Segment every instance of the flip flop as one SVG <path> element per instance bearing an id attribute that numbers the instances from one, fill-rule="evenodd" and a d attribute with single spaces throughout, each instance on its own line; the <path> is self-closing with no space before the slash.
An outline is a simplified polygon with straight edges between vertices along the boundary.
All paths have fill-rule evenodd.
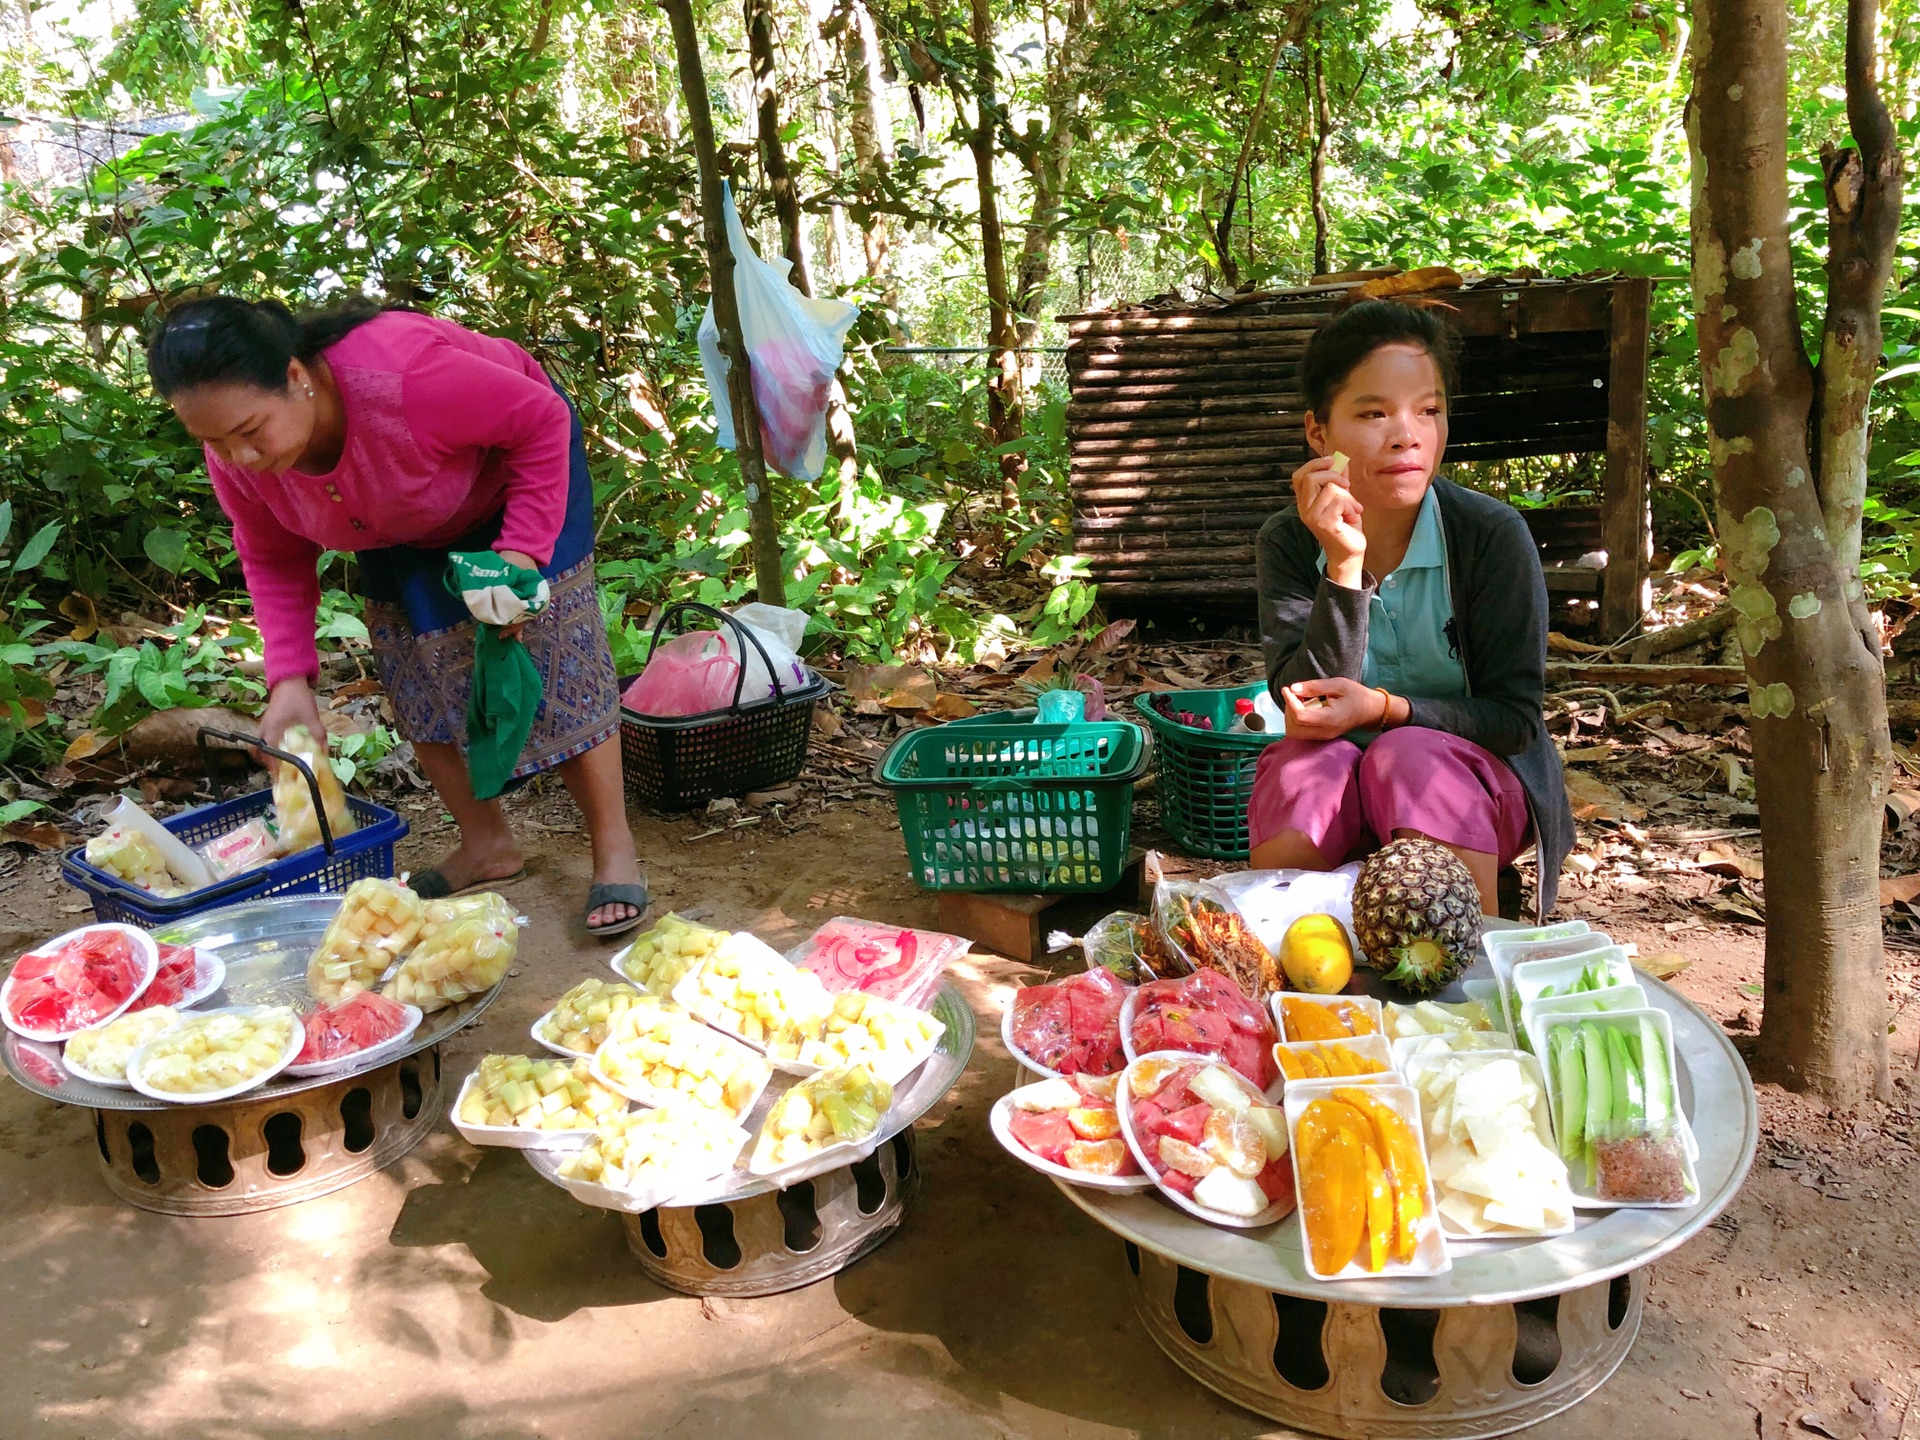
<path id="1" fill-rule="evenodd" d="M 623 904 L 635 907 L 636 913 L 630 917 L 598 926 L 586 923 L 587 934 L 596 938 L 613 937 L 630 931 L 642 924 L 650 899 L 647 883 L 643 880 L 639 882 L 595 883 L 590 886 L 583 916 L 583 923 L 597 909 L 607 905 Z"/>
<path id="2" fill-rule="evenodd" d="M 458 890 L 453 889 L 442 872 L 437 867 L 416 872 L 409 877 L 406 885 L 424 900 L 435 900 L 482 891 L 514 883 L 525 878 L 528 873 L 524 867 L 507 876 L 476 881 Z"/>

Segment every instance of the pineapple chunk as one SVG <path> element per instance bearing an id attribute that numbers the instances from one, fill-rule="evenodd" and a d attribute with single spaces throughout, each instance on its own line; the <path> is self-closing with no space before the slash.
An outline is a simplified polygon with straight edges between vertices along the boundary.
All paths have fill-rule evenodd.
<path id="1" fill-rule="evenodd" d="M 167 1031 L 179 1022 L 180 1014 L 170 1007 L 156 1006 L 124 1015 L 103 1025 L 79 1032 L 66 1043 L 64 1057 L 68 1063 L 103 1079 L 124 1081 L 128 1061 L 136 1049 Z"/>
<path id="2" fill-rule="evenodd" d="M 210 1093 L 256 1079 L 263 1079 L 290 1055 L 296 1022 L 293 1010 L 283 1006 L 191 1016 L 147 1045 L 142 1078 L 150 1088 L 184 1096 Z"/>
<path id="3" fill-rule="evenodd" d="M 666 997 L 683 976 L 729 937 L 728 932 L 707 928 L 670 912 L 640 937 L 616 963 L 616 968 L 630 980 L 650 994 Z"/>
<path id="4" fill-rule="evenodd" d="M 590 1129 L 625 1110 L 627 1101 L 593 1077 L 586 1060 L 536 1059 L 524 1056 L 495 1054 L 484 1057 L 460 1105 L 460 1119 L 467 1124 L 554 1131 Z"/>
<path id="5" fill-rule="evenodd" d="M 396 958 L 416 942 L 424 920 L 425 903 L 411 890 L 388 879 L 370 878 L 357 881 L 345 892 L 340 907 L 309 961 L 307 980 L 309 991 L 324 1004 L 331 1004 L 371 988 Z"/>
<path id="6" fill-rule="evenodd" d="M 893 1087 L 859 1062 L 811 1075 L 793 1086 L 770 1111 L 754 1150 L 750 1168 L 764 1174 L 795 1163 L 828 1146 L 861 1142 L 876 1134 L 893 1102 Z"/>
<path id="7" fill-rule="evenodd" d="M 429 1014 L 489 989 L 503 978 L 517 953 L 519 920 L 508 900 L 492 892 L 426 904 L 421 939 L 382 992 L 387 998 L 416 1006 Z"/>

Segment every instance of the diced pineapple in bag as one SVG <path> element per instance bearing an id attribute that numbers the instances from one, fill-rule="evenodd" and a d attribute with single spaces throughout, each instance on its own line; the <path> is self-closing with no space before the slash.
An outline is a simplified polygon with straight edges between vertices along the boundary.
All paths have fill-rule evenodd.
<path id="1" fill-rule="evenodd" d="M 763 1173 L 796 1163 L 829 1146 L 864 1141 L 875 1134 L 893 1103 L 893 1087 L 863 1064 L 855 1063 L 807 1077 L 798 1083 L 772 1106 L 754 1149 L 750 1168 Z"/>
<path id="2" fill-rule="evenodd" d="M 334 1004 L 354 994 L 370 989 L 393 962 L 413 945 L 421 932 L 426 905 L 416 893 L 392 880 L 373 878 L 356 881 L 346 892 L 339 908 L 308 964 L 307 981 L 310 992 L 324 1004 Z"/>
<path id="3" fill-rule="evenodd" d="M 452 900 L 429 902 L 425 908 L 423 936 L 381 993 L 389 998 L 431 1013 L 488 990 L 503 977 L 517 954 L 519 922 L 512 905 L 503 897 L 491 892 Z"/>
<path id="4" fill-rule="evenodd" d="M 160 898 L 172 898 L 188 893 L 187 888 L 169 869 L 158 847 L 150 837 L 133 830 L 116 827 L 90 839 L 84 852 L 88 863 Z"/>
<path id="5" fill-rule="evenodd" d="M 645 996 L 641 1001 L 615 1017 L 597 1055 L 600 1068 L 615 1084 L 630 1089 L 647 1104 L 668 1100 L 717 1110 L 735 1119 L 744 1115 L 772 1073 L 766 1062 L 706 1027 L 674 1003 Z"/>
<path id="6" fill-rule="evenodd" d="M 274 762 L 272 789 L 276 823 L 282 853 L 289 856 L 322 843 L 318 816 L 314 808 L 311 788 L 297 767 L 281 762 Z M 313 772 L 332 835 L 337 840 L 357 828 L 346 802 L 345 794 L 329 762 L 325 738 L 315 738 L 305 725 L 290 727 L 283 736 L 279 747 L 302 758 Z"/>

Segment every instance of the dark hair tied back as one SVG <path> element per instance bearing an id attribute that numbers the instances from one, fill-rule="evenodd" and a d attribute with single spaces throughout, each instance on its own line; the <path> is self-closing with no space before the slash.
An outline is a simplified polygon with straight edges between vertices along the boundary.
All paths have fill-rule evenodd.
<path id="1" fill-rule="evenodd" d="M 311 361 L 355 328 L 383 312 L 380 305 L 357 295 L 325 310 L 297 316 L 278 300 L 247 301 L 229 296 L 214 296 L 185 302 L 167 313 L 153 332 L 147 347 L 148 371 L 155 389 L 163 398 L 205 384 L 238 383 L 278 392 L 286 389 L 288 364 L 295 359 Z"/>
<path id="2" fill-rule="evenodd" d="M 1409 345 L 1426 350 L 1435 363 L 1444 393 L 1451 395 L 1457 382 L 1458 335 L 1437 310 L 1394 300 L 1368 299 L 1351 304 L 1314 334 L 1303 362 L 1303 390 L 1307 409 L 1321 419 L 1354 370 L 1379 348 L 1392 345 Z"/>

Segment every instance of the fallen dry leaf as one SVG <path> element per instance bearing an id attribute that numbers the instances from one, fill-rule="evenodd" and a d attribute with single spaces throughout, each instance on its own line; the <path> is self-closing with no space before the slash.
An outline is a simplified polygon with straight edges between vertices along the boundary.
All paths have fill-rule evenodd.
<path id="1" fill-rule="evenodd" d="M 1696 853 L 1695 862 L 1698 867 L 1707 872 L 1754 880 L 1764 879 L 1764 867 L 1761 859 L 1742 854 L 1726 841 L 1714 841 Z"/>
<path id="2" fill-rule="evenodd" d="M 1646 818 L 1645 808 L 1627 800 L 1618 790 L 1593 776 L 1578 770 L 1567 770 L 1565 774 L 1565 785 L 1574 816 L 1578 820 L 1619 820 L 1640 821 Z"/>
<path id="3" fill-rule="evenodd" d="M 849 664 L 846 674 L 846 691 L 854 701 L 856 714 L 877 716 L 892 710 L 924 710 L 931 707 L 937 695 L 937 684 L 932 676 L 917 666 L 907 665 L 875 666 Z"/>
<path id="4" fill-rule="evenodd" d="M 99 630 L 99 618 L 94 603 L 90 597 L 79 592 L 73 592 L 60 603 L 58 610 L 62 616 L 73 622 L 73 628 L 68 637 L 75 641 L 83 642 L 92 638 Z"/>
<path id="5" fill-rule="evenodd" d="M 63 758 L 65 762 L 71 763 L 90 758 L 117 744 L 117 739 L 87 728 L 76 735 L 66 748 Z"/>
<path id="6" fill-rule="evenodd" d="M 1125 641 L 1133 632 L 1137 623 L 1134 619 L 1128 618 L 1111 622 L 1098 633 L 1090 643 L 1089 649 L 1096 654 L 1108 654 Z"/>
<path id="7" fill-rule="evenodd" d="M 1920 898 L 1920 873 L 1913 873 L 1879 880 L 1880 904 L 1884 907 L 1900 904 Z"/>
<path id="8" fill-rule="evenodd" d="M 1646 955 L 1636 955 L 1631 958 L 1634 967 L 1659 980 L 1668 980 L 1690 967 L 1693 961 L 1678 952 L 1669 951 Z"/>
<path id="9" fill-rule="evenodd" d="M 1920 791 L 1896 788 L 1889 792 L 1885 803 L 1889 825 L 1895 829 L 1901 828 L 1920 811 Z"/>
<path id="10" fill-rule="evenodd" d="M 929 712 L 935 719 L 944 721 L 962 719 L 975 715 L 979 708 L 963 697 L 950 693 L 941 693 L 936 698 Z"/>
<path id="11" fill-rule="evenodd" d="M 1579 747 L 1562 751 L 1561 758 L 1564 763 L 1590 763 L 1610 759 L 1613 753 L 1611 747 L 1605 744 Z"/>
<path id="12" fill-rule="evenodd" d="M 844 721 L 828 706 L 818 704 L 813 711 L 813 726 L 818 733 L 828 738 L 833 738 L 842 734 L 845 729 Z"/>
<path id="13" fill-rule="evenodd" d="M 63 849 L 78 842 L 51 822 L 22 819 L 8 824 L 0 834 L 5 840 L 24 843 L 43 851 Z"/>

